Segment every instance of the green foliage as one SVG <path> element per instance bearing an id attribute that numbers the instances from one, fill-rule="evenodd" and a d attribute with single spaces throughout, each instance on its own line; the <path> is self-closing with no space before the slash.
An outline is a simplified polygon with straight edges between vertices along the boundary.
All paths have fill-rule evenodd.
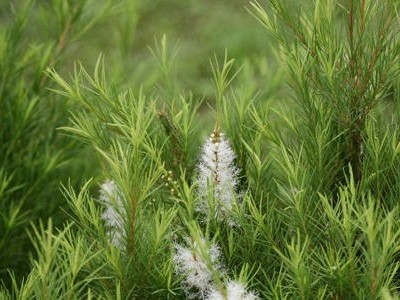
<path id="1" fill-rule="evenodd" d="M 201 94 L 183 79 L 180 54 L 164 35 L 150 50 L 153 61 L 138 88 L 136 78 L 144 71 L 139 68 L 130 77 L 132 88 L 124 88 L 130 82 L 122 79 L 125 73 L 121 65 L 114 67 L 110 76 L 105 65 L 109 60 L 100 55 L 90 74 L 83 63 L 76 63 L 68 80 L 54 58 L 44 62 L 34 74 L 46 73 L 39 78 L 4 59 L 0 61 L 12 71 L 5 78 L 2 99 L 13 99 L 19 105 L 9 105 L 2 134 L 9 145 L 1 147 L 7 155 L 0 171 L 0 197 L 5 238 L 12 238 L 15 232 L 23 232 L 30 216 L 48 218 L 32 209 L 43 209 L 44 199 L 56 197 L 51 180 L 71 156 L 71 144 L 89 148 L 91 162 L 99 168 L 78 190 L 74 181 L 63 184 L 62 193 L 68 204 L 68 220 L 61 226 L 53 226 L 54 216 L 46 222 L 37 222 L 28 230 L 36 255 L 31 261 L 31 270 L 21 282 L 17 273 L 9 277 L 11 288 L 0 292 L 4 299 L 184 299 L 191 295 L 204 299 L 237 299 L 231 293 L 232 282 L 243 284 L 251 300 L 251 290 L 263 299 L 396 299 L 399 295 L 400 176 L 399 104 L 399 6 L 397 2 L 351 1 L 345 3 L 327 0 L 303 3 L 269 0 L 267 6 L 252 1 L 247 10 L 266 28 L 277 50 L 264 59 L 229 59 L 228 50 L 211 58 L 208 73 L 211 82 Z M 134 19 L 120 18 L 117 57 L 126 59 L 133 45 L 134 26 L 140 26 L 140 11 L 153 8 L 137 1 L 121 5 L 134 14 Z M 63 8 L 55 3 L 61 24 L 87 22 L 82 12 L 92 5 L 91 1 L 75 10 L 76 17 L 65 17 Z M 30 171 L 45 175 L 37 184 L 26 174 L 27 162 L 34 163 Z M 53 121 L 46 132 L 37 120 L 48 123 L 49 115 Z M 229 164 L 230 146 L 235 154 L 235 168 Z M 49 56 L 63 53 L 53 43 Z M 80 165 L 88 156 L 77 156 L 70 158 Z M 11 74 L 25 79 L 11 85 Z M 53 135 L 55 125 L 67 136 Z M 85 175 L 75 170 L 74 176 L 84 180 Z M 62 104 L 65 111 L 52 111 Z M 25 15 L 36 6 L 26 6 Z M 25 205 L 32 198 L 34 208 Z M 69 122 L 64 119 L 68 108 Z M 213 85 L 214 97 L 208 90 Z M 159 73 L 151 65 L 158 65 Z M 286 80 L 290 89 L 283 87 Z"/>
<path id="2" fill-rule="evenodd" d="M 56 133 L 54 129 L 67 121 L 69 104 L 63 100 L 54 96 L 48 89 L 52 84 L 44 73 L 47 66 L 59 66 L 68 46 L 68 41 L 76 39 L 91 27 L 100 15 L 90 17 L 86 15 L 88 2 L 83 1 L 78 4 L 69 4 L 64 1 L 54 1 L 50 4 L 39 5 L 33 1 L 24 1 L 12 9 L 12 18 L 2 26 L 0 33 L 0 117 L 1 121 L 0 140 L 0 280 L 8 283 L 9 272 L 14 272 L 18 280 L 28 271 L 30 254 L 32 246 L 26 232 L 26 228 L 30 222 L 37 223 L 40 218 L 54 217 L 56 225 L 61 225 L 63 218 L 58 207 L 66 205 L 61 193 L 57 192 L 60 181 L 72 176 L 75 168 L 80 174 L 85 164 L 68 160 L 83 150 L 80 146 Z M 42 33 L 43 40 L 30 42 L 31 24 L 37 21 L 34 16 L 41 13 L 47 15 L 54 14 L 51 26 L 45 25 Z M 82 179 L 74 178 L 74 184 L 82 182 Z M 39 25 L 33 28 L 40 30 Z M 77 29 L 85 24 L 84 28 Z"/>
<path id="3" fill-rule="evenodd" d="M 393 93 L 392 87 L 397 83 L 399 46 L 397 34 L 398 20 L 395 11 L 399 8 L 395 2 L 388 2 L 383 5 L 369 1 L 351 1 L 347 4 L 339 4 L 334 1 L 318 1 L 312 9 L 308 10 L 299 8 L 296 14 L 287 6 L 279 1 L 270 1 L 270 8 L 275 14 L 271 17 L 257 2 L 252 3 L 253 13 L 273 37 L 278 41 L 283 59 L 286 63 L 288 72 L 292 78 L 291 83 L 296 94 L 297 114 L 303 117 L 302 123 L 305 129 L 298 130 L 296 124 L 291 125 L 298 131 L 294 133 L 300 141 L 308 140 L 303 145 L 308 162 L 316 166 L 315 176 L 320 177 L 324 176 L 334 180 L 341 176 L 340 170 L 350 163 L 357 181 L 362 180 L 363 148 L 363 134 L 371 111 Z M 325 182 L 325 186 L 330 189 L 335 182 Z M 337 156 L 324 154 L 336 152 Z"/>

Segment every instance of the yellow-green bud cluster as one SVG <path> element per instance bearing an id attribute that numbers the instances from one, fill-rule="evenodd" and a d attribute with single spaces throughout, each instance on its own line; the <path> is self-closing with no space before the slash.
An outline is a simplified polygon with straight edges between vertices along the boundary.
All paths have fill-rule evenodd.
<path id="1" fill-rule="evenodd" d="M 171 195 L 176 195 L 179 193 L 178 190 L 178 183 L 175 179 L 174 181 L 173 173 L 170 169 L 167 173 L 162 175 L 161 177 L 165 182 L 164 184 L 166 188 L 170 191 Z"/>

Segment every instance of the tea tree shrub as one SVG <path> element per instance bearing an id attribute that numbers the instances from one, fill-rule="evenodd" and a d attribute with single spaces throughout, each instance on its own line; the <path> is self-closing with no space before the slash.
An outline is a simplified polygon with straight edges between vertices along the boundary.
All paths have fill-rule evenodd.
<path id="1" fill-rule="evenodd" d="M 151 49 L 163 80 L 155 87 L 148 86 L 139 89 L 119 88 L 107 74 L 106 60 L 101 55 L 91 73 L 83 64 L 77 64 L 69 77 L 50 67 L 46 71 L 53 95 L 64 99 L 78 108 L 70 112 L 70 122 L 59 129 L 93 150 L 92 161 L 99 165 L 100 175 L 88 181 L 79 189 L 64 183 L 62 190 L 70 208 L 70 219 L 63 228 L 56 229 L 51 220 L 33 228 L 30 233 L 37 255 L 32 261 L 32 269 L 20 285 L 12 276 L 13 288 L 2 292 L 4 298 L 140 299 L 397 299 L 399 292 L 399 173 L 398 97 L 399 93 L 399 6 L 398 2 L 349 1 L 345 3 L 327 0 L 304 4 L 270 0 L 266 3 L 251 2 L 247 9 L 266 29 L 276 50 L 276 67 L 265 71 L 265 61 L 244 62 L 242 67 L 225 53 L 209 60 L 214 93 L 212 104 L 205 108 L 202 100 L 182 88 L 174 75 L 174 62 L 179 65 L 179 56 L 163 37 Z M 281 88 L 284 81 L 288 83 L 291 92 Z M 260 73 L 265 81 L 265 89 L 260 84 Z"/>
<path id="2" fill-rule="evenodd" d="M 39 219 L 53 217 L 57 226 L 62 224 L 64 217 L 59 207 L 66 206 L 59 188 L 60 181 L 73 177 L 71 184 L 81 183 L 83 178 L 78 178 L 74 173 L 82 175 L 85 165 L 82 160 L 71 163 L 70 159 L 79 153 L 83 154 L 82 147 L 57 133 L 56 128 L 67 121 L 69 104 L 48 90 L 53 84 L 44 73 L 46 68 L 60 66 L 68 50 L 70 42 L 77 39 L 88 30 L 101 15 L 107 4 L 105 3 L 96 10 L 97 17 L 87 15 L 91 1 L 83 1 L 77 5 L 61 1 L 40 4 L 33 1 L 23 1 L 4 5 L 8 18 L 4 18 L 0 32 L 0 187 L 0 280 L 9 285 L 9 272 L 14 272 L 18 280 L 29 270 L 29 262 L 32 246 L 26 230 L 31 222 L 37 224 Z M 51 26 L 40 26 L 37 22 L 46 22 L 51 14 Z M 40 31 L 40 38 L 32 41 L 30 36 L 36 34 L 35 30 Z"/>
<path id="3" fill-rule="evenodd" d="M 398 57 L 399 51 L 397 2 L 388 2 L 383 5 L 368 1 L 350 1 L 344 4 L 331 1 L 319 1 L 309 10 L 298 7 L 294 9 L 280 1 L 269 1 L 269 6 L 265 8 L 253 1 L 251 12 L 264 26 L 276 41 L 291 78 L 290 83 L 295 93 L 294 98 L 293 112 L 283 116 L 292 132 L 293 139 L 282 138 L 280 146 L 281 152 L 276 159 L 284 176 L 278 180 L 279 191 L 278 196 L 284 218 L 283 226 L 289 225 L 288 230 L 295 229 L 293 241 L 286 246 L 288 250 L 278 252 L 289 271 L 286 275 L 294 285 L 293 294 L 296 298 L 320 297 L 369 299 L 380 297 L 380 292 L 387 289 L 397 290 L 397 253 L 395 240 L 381 248 L 385 242 L 372 238 L 377 227 L 385 228 L 384 222 L 397 223 L 398 203 L 396 194 L 398 193 L 397 156 L 398 135 L 392 129 L 397 127 L 397 112 L 398 88 Z M 349 213 L 354 216 L 338 221 L 342 228 L 342 238 L 349 244 L 334 250 L 335 240 L 331 235 L 332 225 L 323 217 L 329 215 L 328 208 L 345 217 Z M 398 234 L 398 225 L 390 225 L 390 238 Z M 331 274 L 327 283 L 319 272 L 325 268 Z M 376 262 L 382 259 L 387 262 L 377 267 Z M 343 265 L 342 271 L 337 272 L 338 265 Z M 280 289 L 282 283 L 278 281 L 276 287 Z M 323 266 L 320 261 L 331 262 Z M 386 141 L 387 137 L 391 142 L 390 146 Z M 370 226 L 365 218 L 371 220 Z"/>

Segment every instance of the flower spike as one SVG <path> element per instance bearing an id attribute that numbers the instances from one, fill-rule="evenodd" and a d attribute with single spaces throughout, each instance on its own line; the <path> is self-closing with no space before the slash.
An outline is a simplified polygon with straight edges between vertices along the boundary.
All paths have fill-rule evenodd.
<path id="1" fill-rule="evenodd" d="M 234 163 L 235 155 L 228 141 L 224 138 L 224 134 L 220 130 L 217 125 L 203 146 L 199 164 L 197 180 L 199 200 L 197 204 L 196 210 L 202 213 L 207 214 L 211 211 L 217 219 L 227 221 L 232 225 L 234 223 L 229 216 L 234 206 L 237 202 L 239 197 L 236 191 L 238 183 L 238 178 L 239 170 Z M 210 208 L 210 192 L 212 190 L 212 205 Z"/>

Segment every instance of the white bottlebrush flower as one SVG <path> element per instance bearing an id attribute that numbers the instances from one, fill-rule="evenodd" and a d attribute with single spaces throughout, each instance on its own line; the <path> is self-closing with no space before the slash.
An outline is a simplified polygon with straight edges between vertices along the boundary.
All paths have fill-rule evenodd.
<path id="1" fill-rule="evenodd" d="M 118 248 L 123 249 L 123 242 L 125 239 L 125 232 L 124 225 L 125 215 L 125 211 L 121 194 L 115 182 L 111 180 L 107 180 L 101 185 L 100 190 L 100 199 L 104 205 L 105 209 L 101 216 L 107 228 L 111 243 Z"/>
<path id="2" fill-rule="evenodd" d="M 226 286 L 225 293 L 226 293 L 225 297 L 221 292 L 221 291 L 214 289 L 211 290 L 206 299 L 209 300 L 254 300 L 259 298 L 252 292 L 248 292 L 245 287 L 242 283 L 235 281 L 229 281 Z"/>
<path id="3" fill-rule="evenodd" d="M 184 276 L 183 283 L 186 293 L 189 298 L 198 298 L 196 297 L 204 298 L 213 286 L 213 272 L 223 272 L 220 263 L 220 251 L 218 246 L 214 244 L 210 245 L 206 250 L 206 253 L 212 265 L 212 271 L 206 261 L 201 254 L 201 250 L 197 242 L 187 239 L 189 246 L 185 247 L 175 243 L 175 254 L 173 258 L 177 275 Z M 206 241 L 202 240 L 203 247 Z"/>
<path id="4" fill-rule="evenodd" d="M 196 210 L 203 213 L 207 213 L 210 211 L 209 200 L 209 191 L 211 187 L 213 194 L 214 215 L 218 219 L 228 220 L 229 224 L 233 221 L 228 217 L 238 199 L 237 189 L 239 169 L 234 164 L 235 154 L 221 132 L 216 128 L 203 146 L 198 169 L 197 183 L 198 187 L 199 200 L 196 207 Z"/>

